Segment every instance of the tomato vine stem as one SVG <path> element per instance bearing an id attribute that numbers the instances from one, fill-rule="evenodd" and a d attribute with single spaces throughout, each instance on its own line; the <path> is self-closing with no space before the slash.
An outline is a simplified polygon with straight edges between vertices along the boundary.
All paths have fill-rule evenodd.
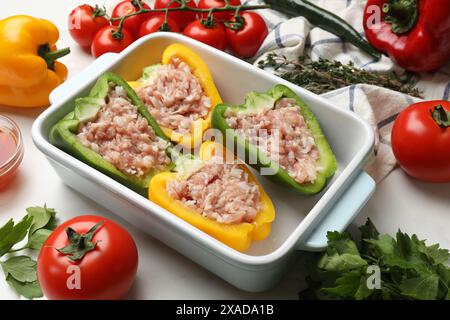
<path id="1" fill-rule="evenodd" d="M 167 15 L 169 12 L 176 11 L 189 11 L 199 13 L 206 13 L 212 17 L 213 13 L 220 12 L 233 11 L 237 15 L 240 11 L 244 11 L 265 9 L 269 9 L 271 7 L 268 5 L 230 5 L 229 1 L 225 1 L 225 6 L 216 8 L 209 8 L 203 9 L 190 7 L 187 5 L 185 0 L 177 0 L 181 7 L 172 8 L 150 9 L 145 9 L 142 5 L 141 1 L 136 1 L 138 6 L 137 11 L 123 16 L 121 17 L 111 18 L 110 21 L 120 21 L 117 30 L 113 32 L 113 37 L 119 40 L 123 38 L 122 32 L 125 21 L 130 18 L 141 14 L 152 13 L 163 13 Z"/>

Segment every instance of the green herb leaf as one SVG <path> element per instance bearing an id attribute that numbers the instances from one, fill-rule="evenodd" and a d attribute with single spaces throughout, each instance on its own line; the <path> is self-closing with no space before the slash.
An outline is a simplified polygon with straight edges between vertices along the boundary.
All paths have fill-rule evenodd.
<path id="1" fill-rule="evenodd" d="M 437 267 L 437 273 L 440 277 L 440 278 L 443 283 L 448 288 L 450 288 L 450 268 L 446 267 L 446 266 L 442 264 L 438 266 Z"/>
<path id="2" fill-rule="evenodd" d="M 336 297 L 353 298 L 351 299 L 361 300 L 365 299 L 370 296 L 374 292 L 367 288 L 367 281 L 368 275 L 364 274 L 359 270 L 355 270 L 343 274 L 343 275 L 336 280 L 336 286 L 332 288 L 323 288 L 321 291 L 326 294 Z"/>
<path id="3" fill-rule="evenodd" d="M 326 251 L 320 258 L 316 258 L 315 269 L 310 270 L 311 279 L 307 282 L 309 286 L 301 295 L 322 297 L 316 293 L 318 291 L 329 297 L 335 298 L 356 299 L 450 299 L 450 269 L 447 264 L 450 257 L 449 251 L 441 248 L 437 244 L 429 246 L 415 235 L 410 236 L 398 230 L 395 238 L 388 235 L 380 235 L 370 220 L 360 228 L 362 241 L 362 255 L 348 233 L 328 232 L 328 246 Z M 368 289 L 367 282 L 369 278 L 372 284 L 380 283 L 380 288 L 373 290 Z M 376 273 L 367 274 L 368 265 L 376 265 L 380 270 L 374 269 Z M 379 274 L 379 279 L 371 278 Z"/>
<path id="4" fill-rule="evenodd" d="M 417 241 L 417 237 L 410 238 L 407 234 L 403 233 L 399 230 L 397 234 L 392 254 L 389 254 L 384 257 L 384 263 L 388 266 L 394 267 L 398 267 L 404 269 L 410 269 L 414 270 L 420 274 L 432 272 L 430 265 L 427 260 L 425 255 L 420 252 L 419 247 L 424 245 Z"/>
<path id="5" fill-rule="evenodd" d="M 328 246 L 326 254 L 319 260 L 318 267 L 321 269 L 332 272 L 342 272 L 360 268 L 366 266 L 367 262 L 360 256 L 358 249 L 356 245 L 348 233 L 328 232 L 327 236 L 328 238 Z"/>
<path id="6" fill-rule="evenodd" d="M 23 240 L 26 236 L 30 227 L 32 222 L 32 217 L 26 216 L 19 222 L 15 226 L 12 220 L 8 221 L 6 225 L 0 230 L 1 237 L 0 244 L 0 257 L 7 253 L 17 243 Z M 11 222 L 13 225 L 11 228 Z"/>
<path id="7" fill-rule="evenodd" d="M 374 250 L 373 254 L 379 259 L 384 257 L 388 255 L 392 255 L 394 251 L 395 241 L 391 236 L 387 235 L 382 235 L 375 239 L 369 239 L 365 238 L 363 242 L 367 243 L 370 248 Z"/>
<path id="8" fill-rule="evenodd" d="M 439 244 L 435 244 L 427 247 L 424 244 L 423 247 L 419 247 L 418 250 L 427 256 L 430 261 L 434 265 L 445 264 L 446 262 L 447 264 L 450 259 L 450 255 L 449 250 L 440 248 Z"/>
<path id="9" fill-rule="evenodd" d="M 341 255 L 336 253 L 332 255 L 325 255 L 319 262 L 318 267 L 326 271 L 333 272 L 342 272 L 361 268 L 362 267 L 367 266 L 367 262 L 358 255 L 346 254 Z"/>
<path id="10" fill-rule="evenodd" d="M 56 226 L 56 221 L 55 217 L 56 213 L 54 209 L 48 208 L 44 204 L 44 207 L 31 207 L 26 209 L 28 214 L 16 225 L 11 218 L 0 230 L 0 257 L 6 254 L 10 254 L 25 249 L 40 250 L 43 244 Z M 18 294 L 30 299 L 41 297 L 43 296 L 37 280 L 36 261 L 25 255 L 15 256 L 10 255 L 7 259 L 0 262 L 2 268 L 7 282 Z M 13 248 L 16 244 L 24 240 L 28 233 L 27 244 L 19 249 Z"/>
<path id="11" fill-rule="evenodd" d="M 359 229 L 361 233 L 361 239 L 378 239 L 379 235 L 380 235 L 377 229 L 373 223 L 370 218 L 368 218 L 365 224 L 359 228 Z"/>
<path id="12" fill-rule="evenodd" d="M 439 277 L 433 273 L 428 275 L 423 275 L 414 278 L 406 279 L 401 283 L 399 287 L 402 294 L 406 296 L 414 299 L 425 300 L 433 300 L 437 298 L 439 287 Z"/>
<path id="13" fill-rule="evenodd" d="M 321 281 L 317 281 L 312 278 L 311 276 L 307 276 L 305 280 L 307 285 L 307 288 L 306 288 L 300 292 L 299 293 L 299 299 L 304 300 L 318 300 L 318 297 L 316 293 L 316 290 L 320 289 L 321 283 L 322 285 Z"/>
<path id="14" fill-rule="evenodd" d="M 34 250 L 40 250 L 47 239 L 53 231 L 52 230 L 44 229 L 40 229 L 35 232 L 29 236 L 28 240 L 27 247 Z"/>
<path id="15" fill-rule="evenodd" d="M 10 219 L 4 226 L 0 228 L 0 244 L 4 242 L 4 241 L 8 236 L 10 234 L 14 227 L 14 223 L 13 219 Z"/>
<path id="16" fill-rule="evenodd" d="M 7 283 L 19 294 L 29 299 L 39 298 L 43 296 L 43 294 L 40 288 L 38 281 L 30 282 L 21 282 L 15 279 L 10 275 L 8 275 L 6 279 Z"/>
<path id="17" fill-rule="evenodd" d="M 36 267 L 37 263 L 28 256 L 14 256 L 3 262 L 1 262 L 1 265 L 6 277 L 10 275 L 18 281 L 23 282 L 32 282 L 37 280 Z"/>
<path id="18" fill-rule="evenodd" d="M 33 219 L 31 227 L 29 233 L 30 235 L 40 229 L 44 228 L 52 230 L 55 228 L 55 219 L 56 211 L 52 208 L 48 208 L 45 204 L 44 207 L 30 207 L 26 209 L 27 213 Z"/>
<path id="19" fill-rule="evenodd" d="M 327 233 L 328 243 L 328 247 L 327 251 L 329 252 L 342 254 L 346 253 L 359 255 L 358 249 L 356 245 L 352 239 L 349 233 L 346 232 L 342 233 L 336 231 Z"/>

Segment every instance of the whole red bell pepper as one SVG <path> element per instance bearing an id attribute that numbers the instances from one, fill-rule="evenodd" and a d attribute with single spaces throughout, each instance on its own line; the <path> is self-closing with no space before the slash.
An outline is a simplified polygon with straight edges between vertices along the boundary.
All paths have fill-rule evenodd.
<path id="1" fill-rule="evenodd" d="M 368 0 L 364 13 L 364 27 L 366 37 L 375 48 L 388 54 L 394 61 L 407 70 L 419 72 L 436 70 L 450 60 L 450 0 Z"/>

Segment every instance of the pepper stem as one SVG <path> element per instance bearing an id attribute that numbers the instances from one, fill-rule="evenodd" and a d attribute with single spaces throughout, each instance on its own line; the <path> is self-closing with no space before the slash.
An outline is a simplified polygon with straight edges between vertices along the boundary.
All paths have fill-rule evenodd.
<path id="1" fill-rule="evenodd" d="M 397 34 L 403 34 L 408 32 L 414 27 L 418 20 L 419 12 L 417 0 L 390 0 L 389 2 L 384 4 L 382 8 L 383 13 L 385 13 L 385 21 L 391 24 L 392 31 Z"/>
<path id="2" fill-rule="evenodd" d="M 49 69 L 54 70 L 55 66 L 55 61 L 67 55 L 71 52 L 70 48 L 66 48 L 52 51 L 49 45 L 47 44 L 40 46 L 38 49 L 38 55 L 43 58 L 46 62 Z"/>

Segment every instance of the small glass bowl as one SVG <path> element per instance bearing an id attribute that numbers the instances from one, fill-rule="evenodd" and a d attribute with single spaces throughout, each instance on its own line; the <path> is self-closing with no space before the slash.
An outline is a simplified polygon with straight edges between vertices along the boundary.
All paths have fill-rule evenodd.
<path id="1" fill-rule="evenodd" d="M 11 134 L 15 140 L 16 144 L 16 148 L 14 152 L 9 159 L 5 162 L 0 164 L 0 189 L 6 187 L 12 180 L 15 176 L 23 158 L 24 150 L 22 135 L 18 126 L 13 120 L 5 116 L 0 115 L 0 128 L 4 131 Z"/>

